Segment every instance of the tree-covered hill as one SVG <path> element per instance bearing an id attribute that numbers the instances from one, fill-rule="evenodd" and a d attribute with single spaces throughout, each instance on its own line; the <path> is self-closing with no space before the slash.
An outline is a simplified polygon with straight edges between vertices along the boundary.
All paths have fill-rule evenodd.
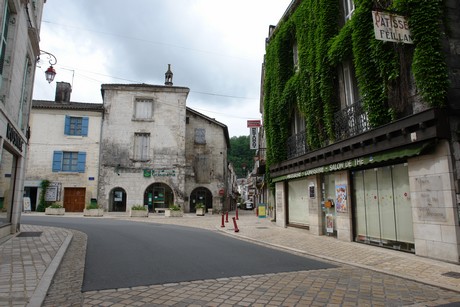
<path id="1" fill-rule="evenodd" d="M 240 137 L 233 136 L 230 140 L 230 148 L 228 151 L 228 161 L 233 164 L 233 166 L 238 178 L 246 177 L 247 171 L 252 171 L 254 164 L 254 160 L 255 150 L 249 149 L 250 144 L 250 140 L 249 136 L 238 136 Z"/>

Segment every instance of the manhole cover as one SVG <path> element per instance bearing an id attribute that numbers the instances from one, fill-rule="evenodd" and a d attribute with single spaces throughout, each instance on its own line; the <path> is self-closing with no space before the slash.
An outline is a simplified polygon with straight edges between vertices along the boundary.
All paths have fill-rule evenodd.
<path id="1" fill-rule="evenodd" d="M 454 278 L 460 279 L 460 274 L 459 272 L 455 272 L 451 271 L 446 273 L 441 274 L 441 275 Z"/>
<path id="2" fill-rule="evenodd" d="M 41 236 L 42 232 L 22 232 L 16 237 L 37 237 Z"/>

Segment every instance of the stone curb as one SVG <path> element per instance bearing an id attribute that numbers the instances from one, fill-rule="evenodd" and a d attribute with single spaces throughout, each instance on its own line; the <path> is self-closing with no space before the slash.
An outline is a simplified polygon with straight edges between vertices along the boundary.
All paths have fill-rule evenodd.
<path id="1" fill-rule="evenodd" d="M 27 307 L 31 307 L 42 306 L 54 276 L 58 269 L 68 248 L 73 237 L 73 233 L 68 230 L 68 235 L 54 257 L 41 278 L 34 292 L 28 302 Z"/>

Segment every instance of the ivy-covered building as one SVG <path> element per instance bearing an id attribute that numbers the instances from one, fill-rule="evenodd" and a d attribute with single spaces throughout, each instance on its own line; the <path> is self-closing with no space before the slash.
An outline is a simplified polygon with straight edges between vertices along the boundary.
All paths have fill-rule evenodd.
<path id="1" fill-rule="evenodd" d="M 344 241 L 352 241 L 412 252 L 418 255 L 458 263 L 460 254 L 459 208 L 460 204 L 460 69 L 460 4 L 453 0 L 341 0 L 337 1 L 293 0 L 277 25 L 270 27 L 263 67 L 263 112 L 266 146 L 267 179 L 274 191 L 272 200 L 276 207 L 276 223 L 281 226 L 301 227 L 313 234 L 332 236 Z"/>

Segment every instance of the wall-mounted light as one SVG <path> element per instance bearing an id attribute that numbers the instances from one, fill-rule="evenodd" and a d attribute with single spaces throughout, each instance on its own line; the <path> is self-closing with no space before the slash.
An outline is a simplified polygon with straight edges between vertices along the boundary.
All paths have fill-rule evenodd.
<path id="1" fill-rule="evenodd" d="M 56 57 L 52 54 L 48 52 L 41 50 L 40 49 L 40 54 L 38 58 L 37 59 L 37 63 L 40 59 L 40 56 L 44 54 L 47 55 L 49 62 L 50 66 L 45 72 L 45 76 L 46 80 L 50 83 L 53 81 L 56 74 L 56 72 L 54 68 L 53 69 L 53 65 L 56 65 L 57 61 Z"/>

